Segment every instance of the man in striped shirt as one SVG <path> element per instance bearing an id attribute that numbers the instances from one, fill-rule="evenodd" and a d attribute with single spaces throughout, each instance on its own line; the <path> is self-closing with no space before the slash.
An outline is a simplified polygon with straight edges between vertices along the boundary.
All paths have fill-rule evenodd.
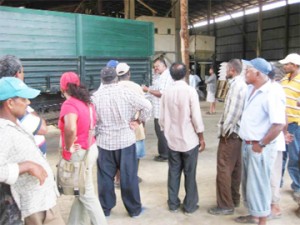
<path id="1" fill-rule="evenodd" d="M 283 64 L 284 69 L 287 74 L 281 81 L 283 87 L 286 95 L 286 111 L 288 123 L 287 130 L 294 138 L 292 142 L 287 145 L 287 149 L 286 153 L 283 158 L 283 172 L 288 157 L 289 158 L 288 165 L 288 169 L 292 182 L 291 187 L 293 191 L 293 196 L 296 202 L 300 205 L 300 167 L 299 163 L 300 157 L 299 158 L 300 146 L 300 109 L 297 105 L 297 100 L 300 96 L 300 54 L 293 53 L 288 55 L 285 59 L 278 61 Z"/>
<path id="2" fill-rule="evenodd" d="M 240 194 L 239 190 L 241 181 L 241 149 L 242 141 L 238 134 L 240 125 L 240 121 L 244 104 L 245 97 L 247 92 L 247 85 L 244 79 L 240 74 L 242 70 L 242 62 L 238 59 L 232 59 L 227 64 L 227 73 L 226 78 L 229 79 L 229 90 L 225 100 L 224 111 L 219 122 L 219 135 L 220 139 L 218 148 L 217 161 L 217 178 L 216 182 L 217 186 L 217 206 L 208 210 L 208 213 L 215 215 L 229 215 L 234 213 L 234 208 L 240 205 Z"/>

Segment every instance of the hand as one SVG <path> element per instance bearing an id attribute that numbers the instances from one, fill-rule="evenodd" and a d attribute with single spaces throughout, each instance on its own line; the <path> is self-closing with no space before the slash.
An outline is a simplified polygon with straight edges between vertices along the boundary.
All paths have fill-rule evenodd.
<path id="1" fill-rule="evenodd" d="M 24 161 L 26 162 L 19 163 L 19 173 L 21 174 L 26 173 L 26 172 L 32 176 L 36 177 L 39 181 L 42 186 L 45 181 L 45 180 L 48 176 L 48 175 L 45 169 L 40 165 L 34 162 L 30 161 Z"/>
<path id="2" fill-rule="evenodd" d="M 148 92 L 149 91 L 149 87 L 145 86 L 146 85 L 141 85 L 142 89 L 144 92 Z"/>
<path id="3" fill-rule="evenodd" d="M 70 147 L 69 151 L 72 153 L 75 153 L 73 152 L 77 151 L 81 149 L 81 145 L 77 143 L 75 145 L 75 143 Z"/>
<path id="4" fill-rule="evenodd" d="M 294 139 L 294 136 L 288 132 L 286 132 L 285 135 L 284 134 L 286 144 L 290 144 Z"/>
<path id="5" fill-rule="evenodd" d="M 140 124 L 138 120 L 133 120 L 132 122 L 131 120 L 129 124 L 130 128 L 130 129 L 135 130 L 139 127 Z"/>
<path id="6" fill-rule="evenodd" d="M 199 153 L 200 151 L 200 153 L 204 151 L 206 145 L 204 140 L 200 140 Z"/>
<path id="7" fill-rule="evenodd" d="M 257 153 L 262 153 L 263 149 L 258 143 L 253 143 L 252 148 L 253 151 Z"/>

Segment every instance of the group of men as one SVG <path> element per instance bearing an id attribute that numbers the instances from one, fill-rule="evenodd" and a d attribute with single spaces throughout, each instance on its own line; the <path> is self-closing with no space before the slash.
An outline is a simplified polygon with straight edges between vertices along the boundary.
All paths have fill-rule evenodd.
<path id="1" fill-rule="evenodd" d="M 173 63 L 169 70 L 163 58 L 159 58 L 154 61 L 154 72 L 159 75 L 151 87 L 137 85 L 130 81 L 130 66 L 125 63 L 109 63 L 100 71 L 101 85 L 92 98 L 97 114 L 97 145 L 99 150 L 98 167 L 98 189 L 99 199 L 105 215 L 110 216 L 111 211 L 116 204 L 116 197 L 114 187 L 114 177 L 120 170 L 120 186 L 122 199 L 129 216 L 137 218 L 144 210 L 141 203 L 137 172 L 138 166 L 136 142 L 139 141 L 135 132 L 150 117 L 152 106 L 153 111 L 155 130 L 158 140 L 158 155 L 153 160 L 161 162 L 168 161 L 168 207 L 171 212 L 177 212 L 182 205 L 183 212 L 188 215 L 198 210 L 198 195 L 196 177 L 196 172 L 198 153 L 205 149 L 204 128 L 197 91 L 185 82 L 187 67 L 181 63 Z M 254 222 L 265 225 L 268 217 L 279 217 L 281 213 L 279 205 L 279 189 L 282 176 L 275 171 L 285 167 L 285 161 L 288 157 L 288 168 L 292 181 L 293 197 L 298 202 L 300 215 L 299 127 L 300 121 L 299 101 L 300 79 L 300 55 L 292 53 L 281 61 L 287 74 L 281 81 L 282 87 L 271 80 L 273 68 L 264 58 L 256 58 L 250 61 L 233 59 L 227 63 L 227 77 L 230 85 L 224 106 L 224 111 L 219 122 L 219 143 L 217 159 L 217 206 L 209 209 L 209 213 L 215 215 L 229 215 L 234 213 L 234 208 L 240 206 L 240 183 L 242 182 L 243 199 L 250 215 L 238 217 L 235 221 L 241 223 Z M 30 132 L 19 125 L 22 117 L 28 112 L 29 99 L 37 96 L 40 92 L 30 88 L 17 78 L 17 74 L 10 75 L 2 68 L 7 57 L 0 59 L 0 74 L 2 78 L 0 82 L 0 112 L 1 152 L 0 189 L 6 188 L 13 197 L 11 201 L 19 206 L 13 212 L 1 211 L 1 224 L 10 224 L 12 220 L 21 225 L 21 216 L 27 224 L 64 224 L 56 207 L 57 194 L 52 172 L 44 156 L 39 150 Z M 182 203 L 178 196 L 182 171 L 185 176 L 185 197 Z M 282 150 L 287 142 L 286 157 L 283 157 L 283 167 L 280 160 L 281 156 L 278 152 Z M 241 77 L 242 63 L 246 65 L 246 78 Z M 152 104 L 142 95 L 142 90 L 150 95 Z M 9 56 L 9 62 L 16 62 L 16 58 Z M 18 73 L 23 73 L 23 66 L 17 69 Z M 47 196 L 48 201 L 40 201 Z M 20 215 L 13 213 L 21 211 Z"/>
<path id="2" fill-rule="evenodd" d="M 267 219 L 281 218 L 281 210 L 279 205 L 280 195 L 279 191 L 285 165 L 286 157 L 282 157 L 282 152 L 289 157 L 288 168 L 292 181 L 293 197 L 299 205 L 297 213 L 300 218 L 300 187 L 299 136 L 300 112 L 299 108 L 300 86 L 300 55 L 293 53 L 280 61 L 287 74 L 280 82 L 274 81 L 274 69 L 271 64 L 262 58 L 256 58 L 250 61 L 242 60 L 246 67 L 245 79 L 239 75 L 242 70 L 242 64 L 240 60 L 234 59 L 227 62 L 227 79 L 229 79 L 229 90 L 225 100 L 224 110 L 218 125 L 220 138 L 217 157 L 217 206 L 207 210 L 212 215 L 230 215 L 234 213 L 234 208 L 240 206 L 240 184 L 242 180 L 243 200 L 251 215 L 237 217 L 235 221 L 239 223 L 256 223 L 260 225 L 266 224 Z"/>

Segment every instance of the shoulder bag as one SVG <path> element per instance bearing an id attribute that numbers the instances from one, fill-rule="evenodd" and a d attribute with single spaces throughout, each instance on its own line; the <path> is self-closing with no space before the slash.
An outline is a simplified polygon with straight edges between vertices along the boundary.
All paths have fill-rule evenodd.
<path id="1" fill-rule="evenodd" d="M 85 186 L 87 166 L 87 157 L 89 149 L 87 149 L 85 154 L 82 160 L 80 161 L 74 162 L 66 160 L 62 157 L 62 153 L 60 159 L 57 165 L 57 183 L 58 189 L 61 194 L 68 195 L 72 195 L 77 196 L 86 194 L 85 193 Z M 90 116 L 90 125 L 88 142 L 89 146 L 90 147 L 93 134 L 93 119 L 92 110 L 91 106 L 89 106 Z"/>

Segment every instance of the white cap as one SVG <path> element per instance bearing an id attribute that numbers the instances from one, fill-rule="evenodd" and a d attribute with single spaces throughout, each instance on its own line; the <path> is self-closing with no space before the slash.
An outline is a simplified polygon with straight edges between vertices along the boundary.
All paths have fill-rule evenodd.
<path id="1" fill-rule="evenodd" d="M 130 66 L 127 65 L 129 64 L 123 63 L 122 62 L 118 64 L 116 68 L 116 72 L 118 76 L 121 76 L 125 74 L 129 71 L 130 67 Z"/>
<path id="2" fill-rule="evenodd" d="M 288 55 L 283 59 L 281 61 L 280 59 L 279 63 L 284 64 L 292 63 L 296 65 L 300 65 L 300 55 L 296 53 L 292 53 Z"/>

